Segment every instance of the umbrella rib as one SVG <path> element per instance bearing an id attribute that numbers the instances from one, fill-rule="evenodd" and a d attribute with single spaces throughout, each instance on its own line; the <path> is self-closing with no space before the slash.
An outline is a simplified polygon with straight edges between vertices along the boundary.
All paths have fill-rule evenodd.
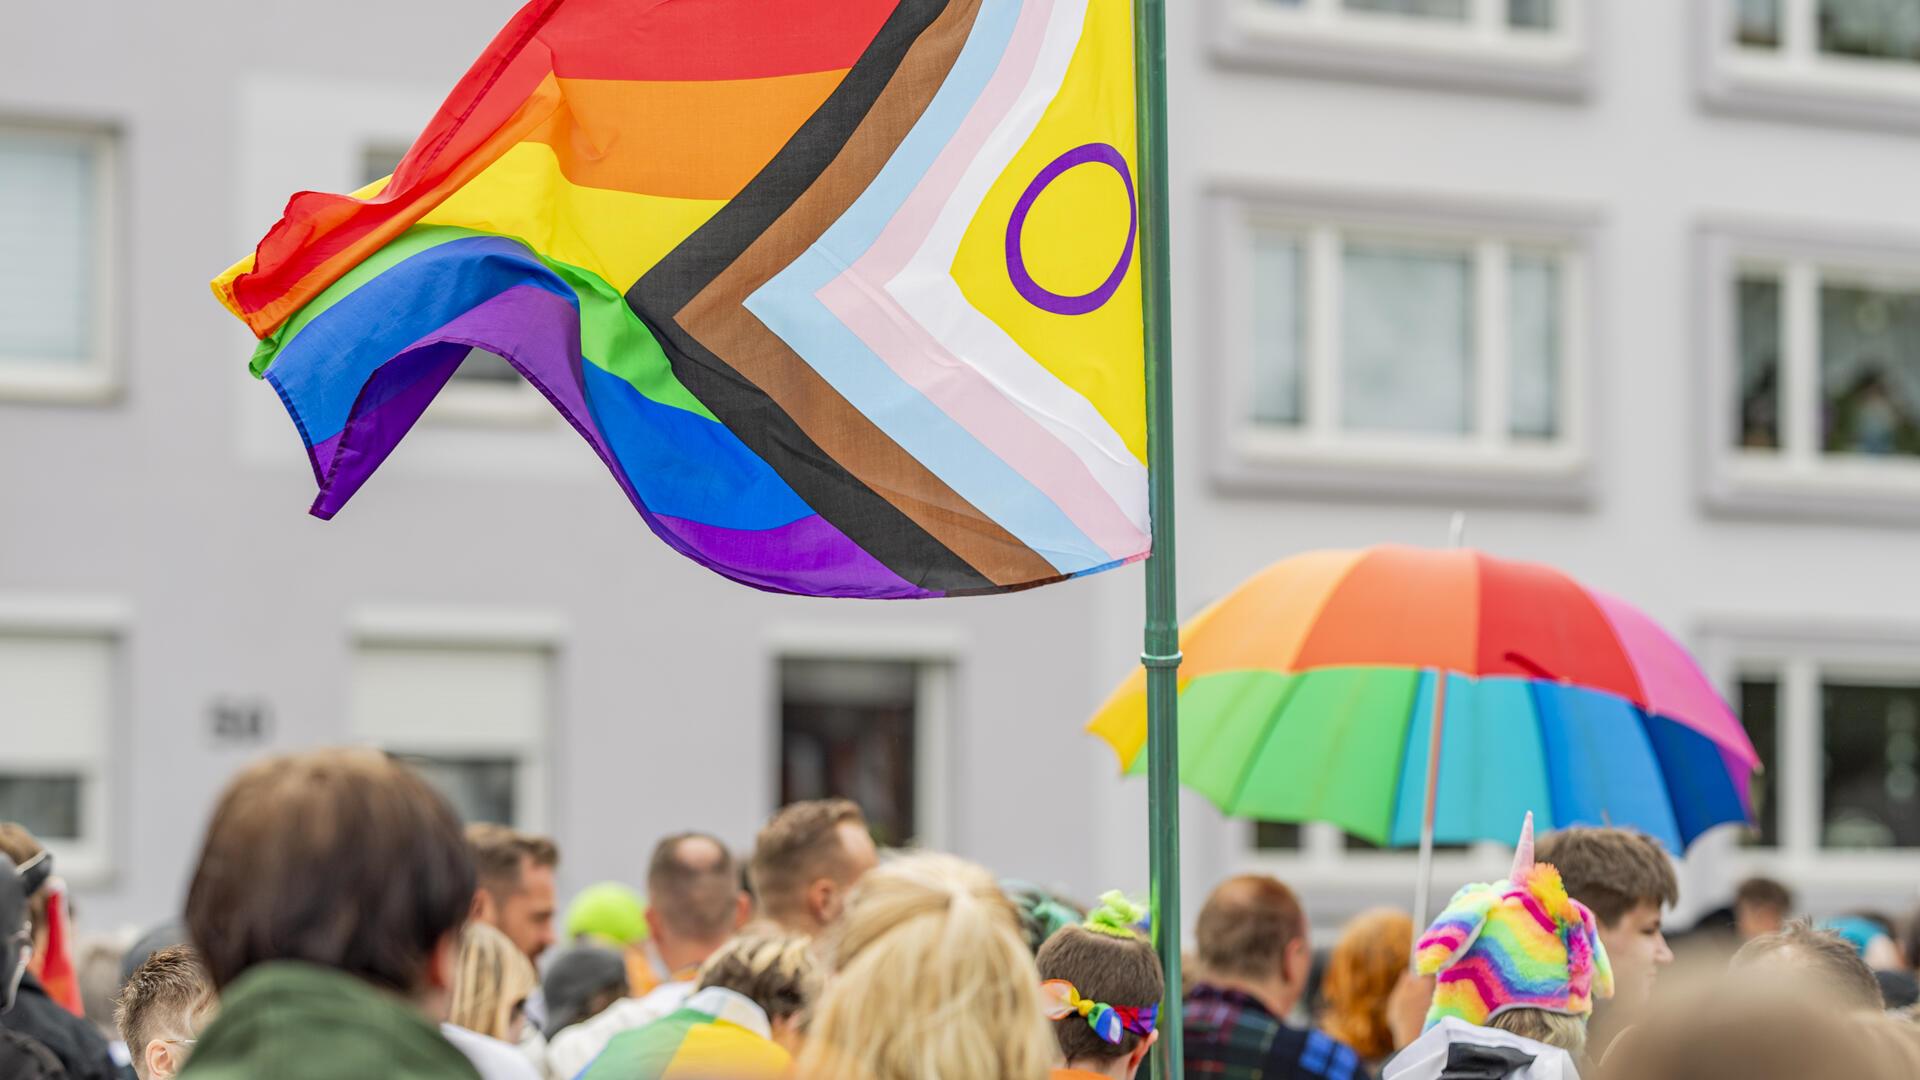
<path id="1" fill-rule="evenodd" d="M 1257 761 L 1262 757 L 1279 724 L 1279 718 L 1285 711 L 1301 684 L 1308 675 L 1304 672 L 1290 672 L 1288 682 L 1279 700 L 1271 711 L 1271 720 L 1261 734 L 1257 744 L 1248 755 L 1241 768 L 1240 774 L 1231 790 L 1230 802 L 1236 813 Z"/>

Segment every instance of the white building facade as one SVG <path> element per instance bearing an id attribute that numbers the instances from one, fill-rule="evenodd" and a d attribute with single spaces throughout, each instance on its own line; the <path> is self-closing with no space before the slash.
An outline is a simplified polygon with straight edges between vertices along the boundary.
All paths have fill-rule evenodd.
<path id="1" fill-rule="evenodd" d="M 1079 726 L 1138 655 L 1142 584 L 1138 567 L 1015 596 L 895 605 L 776 598 L 736 587 L 669 552 L 631 512 L 589 449 L 528 389 L 473 361 L 348 512 L 324 525 L 302 514 L 311 474 L 274 395 L 244 373 L 251 340 L 204 289 L 300 189 L 347 190 L 385 171 L 514 3 L 305 5 L 74 1 L 9 10 L 0 29 L 0 811 L 54 838 L 87 922 L 149 924 L 177 908 L 206 813 L 225 776 L 260 753 L 349 741 L 409 755 L 468 812 L 556 833 L 567 887 L 639 875 L 656 835 L 701 827 L 742 845 L 781 799 L 838 790 L 859 797 L 886 841 L 921 841 L 1084 894 L 1145 884 L 1145 794 Z M 1768 758 L 1760 834 L 1724 830 L 1695 845 L 1681 918 L 1721 902 L 1739 873 L 1776 872 L 1819 912 L 1920 900 L 1920 595 L 1920 223 L 1920 7 L 1895 0 L 1195 0 L 1170 12 L 1181 608 L 1189 614 L 1272 560 L 1313 547 L 1445 543 L 1452 512 L 1469 511 L 1468 541 L 1502 556 L 1547 561 L 1642 606 L 1700 652 Z M 1267 868 L 1299 886 L 1322 927 L 1371 902 L 1408 902 L 1411 856 L 1355 849 L 1331 828 L 1257 829 L 1187 800 L 1187 903 L 1226 872 Z M 1442 887 L 1501 866 L 1491 848 L 1443 855 Z"/>

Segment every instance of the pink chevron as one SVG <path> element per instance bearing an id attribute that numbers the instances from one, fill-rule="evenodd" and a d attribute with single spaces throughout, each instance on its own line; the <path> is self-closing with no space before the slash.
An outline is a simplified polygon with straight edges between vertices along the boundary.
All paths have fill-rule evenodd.
<path id="1" fill-rule="evenodd" d="M 888 366 L 1058 505 L 1076 527 L 1115 558 L 1138 551 L 1147 538 L 1073 452 L 975 368 L 952 354 L 889 295 L 866 283 L 891 281 L 924 243 L 944 205 L 1000 119 L 1016 104 L 1037 60 L 1054 0 L 1035 0 L 1022 6 L 1006 55 L 960 127 L 872 246 L 849 268 L 822 287 L 815 297 L 870 347 Z"/>

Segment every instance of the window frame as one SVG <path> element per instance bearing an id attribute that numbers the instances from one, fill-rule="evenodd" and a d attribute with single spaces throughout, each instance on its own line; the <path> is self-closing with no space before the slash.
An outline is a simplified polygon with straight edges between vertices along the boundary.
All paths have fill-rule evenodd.
<path id="1" fill-rule="evenodd" d="M 43 360 L 0 355 L 0 402 L 84 405 L 113 405 L 124 391 L 124 344 L 121 328 L 124 289 L 124 169 L 121 131 L 113 124 L 82 120 L 0 113 L 0 136 L 17 135 L 76 139 L 91 146 L 98 171 L 93 210 L 96 229 L 91 257 L 93 297 L 90 310 L 95 352 L 81 365 L 50 365 Z"/>
<path id="2" fill-rule="evenodd" d="M 1294 71 L 1324 77 L 1575 101 L 1591 93 L 1600 3 L 1593 0 L 1560 0 L 1564 13 L 1552 31 L 1517 31 L 1507 26 L 1505 0 L 1468 0 L 1469 17 L 1462 23 L 1423 23 L 1418 16 L 1347 10 L 1341 0 L 1301 0 L 1298 10 L 1285 10 L 1271 0 L 1208 0 L 1206 34 L 1213 59 L 1225 67 L 1271 71 Z"/>
<path id="3" fill-rule="evenodd" d="M 460 651 L 542 653 L 547 667 L 544 726 L 521 737 L 494 737 L 465 732 L 447 732 L 392 741 L 375 741 L 362 734 L 347 717 L 349 737 L 391 754 L 452 758 L 510 757 L 516 762 L 515 821 L 506 824 L 523 831 L 542 832 L 554 821 L 553 796 L 558 787 L 553 764 L 563 758 L 561 743 L 566 727 L 560 706 L 564 698 L 560 686 L 567 633 L 566 622 L 557 615 L 532 612 L 414 608 L 367 608 L 352 617 L 347 645 L 350 672 L 365 649 L 432 649 Z"/>
<path id="4" fill-rule="evenodd" d="M 1718 111 L 1814 124 L 1835 124 L 1905 131 L 1920 130 L 1920 62 L 1907 63 L 1825 54 L 1818 49 L 1818 0 L 1781 0 L 1781 44 L 1776 51 L 1742 46 L 1733 40 L 1734 18 L 1731 0 L 1696 0 L 1696 83 L 1705 106 Z"/>
<path id="5" fill-rule="evenodd" d="M 962 636 L 944 629 L 923 627 L 868 628 L 843 625 L 794 625 L 771 626 L 766 633 L 763 651 L 768 680 L 767 711 L 770 752 L 763 781 L 769 814 L 778 805 L 782 779 L 783 700 L 780 667 L 784 660 L 899 662 L 915 666 L 915 793 L 916 847 L 951 851 L 958 847 L 953 809 L 955 746 L 953 739 L 965 643 Z"/>
<path id="6" fill-rule="evenodd" d="M 1705 620 L 1700 634 L 1702 663 L 1724 695 L 1735 695 L 1742 678 L 1769 677 L 1779 682 L 1775 800 L 1779 825 L 1779 845 L 1772 847 L 1739 847 L 1737 829 L 1717 830 L 1694 847 L 1709 860 L 1729 866 L 1732 874 L 1761 873 L 1789 881 L 1819 883 L 1822 890 L 1898 888 L 1910 894 L 1913 861 L 1920 848 L 1865 850 L 1830 849 L 1822 847 L 1824 726 L 1820 698 L 1823 674 L 1901 684 L 1920 684 L 1920 624 L 1833 619 L 1724 617 Z"/>
<path id="7" fill-rule="evenodd" d="M 126 745 L 127 718 L 131 699 L 128 680 L 128 653 L 132 622 L 131 610 L 118 600 L 93 597 L 0 596 L 0 636 L 100 640 L 108 650 L 107 714 L 103 719 L 100 756 L 93 762 L 76 761 L 73 770 L 81 775 L 82 791 L 80 810 L 83 834 L 79 843 L 49 839 L 44 842 L 55 858 L 56 874 L 73 887 L 96 888 L 111 884 L 117 872 L 117 850 L 123 823 L 118 817 L 124 810 L 113 794 L 126 789 L 123 759 L 112 748 Z"/>
<path id="8" fill-rule="evenodd" d="M 1707 421 L 1699 426 L 1699 490 L 1707 508 L 1729 515 L 1801 520 L 1905 523 L 1920 522 L 1920 456 L 1879 460 L 1826 455 L 1820 428 L 1819 288 L 1823 277 L 1845 281 L 1905 279 L 1920 293 L 1920 236 L 1818 226 L 1797 226 L 1717 218 L 1701 224 L 1696 233 L 1697 303 L 1698 394 Z M 1780 446 L 1777 451 L 1751 451 L 1735 445 L 1733 408 L 1739 384 L 1738 309 L 1732 287 L 1743 268 L 1776 267 L 1781 271 Z"/>
<path id="9" fill-rule="evenodd" d="M 1598 393 L 1595 389 L 1599 212 L 1585 207 L 1329 190 L 1221 180 L 1208 189 L 1205 214 L 1211 255 L 1206 270 L 1208 354 L 1219 358 L 1207 388 L 1212 473 L 1216 488 L 1233 493 L 1321 495 L 1583 508 L 1591 502 Z M 1475 290 L 1475 434 L 1463 438 L 1378 434 L 1343 435 L 1319 417 L 1337 416 L 1338 400 L 1327 379 L 1312 376 L 1338 368 L 1337 323 L 1341 316 L 1339 288 L 1324 281 L 1323 271 L 1339 272 L 1340 235 L 1420 237 L 1468 246 L 1474 253 L 1477 280 L 1495 283 Z M 1261 428 L 1243 413 L 1253 391 L 1251 243 L 1262 229 L 1293 229 L 1302 233 L 1305 319 L 1306 422 L 1298 433 Z M 1506 427 L 1512 389 L 1506 364 L 1508 273 L 1486 274 L 1513 253 L 1546 249 L 1558 255 L 1563 323 L 1559 396 L 1561 437 L 1544 445 L 1514 439 Z"/>

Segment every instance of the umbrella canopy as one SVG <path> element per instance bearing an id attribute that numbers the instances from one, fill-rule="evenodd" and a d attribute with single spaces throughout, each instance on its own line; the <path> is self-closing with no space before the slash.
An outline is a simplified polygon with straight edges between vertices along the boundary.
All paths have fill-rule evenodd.
<path id="1" fill-rule="evenodd" d="M 1504 838 L 1514 820 L 1533 810 L 1544 828 L 1607 823 L 1637 827 L 1679 852 L 1714 824 L 1748 820 L 1748 780 L 1759 761 L 1742 727 L 1685 650 L 1643 613 L 1545 566 L 1505 561 L 1472 551 L 1382 548 L 1308 553 L 1273 565 L 1197 616 L 1182 630 L 1181 767 L 1182 780 L 1230 814 L 1272 820 L 1327 820 L 1378 844 L 1403 845 L 1418 842 L 1436 685 L 1447 678 L 1435 825 L 1441 843 Z M 1124 767 L 1144 768 L 1144 677 L 1136 671 L 1088 726 L 1114 748 Z"/>

